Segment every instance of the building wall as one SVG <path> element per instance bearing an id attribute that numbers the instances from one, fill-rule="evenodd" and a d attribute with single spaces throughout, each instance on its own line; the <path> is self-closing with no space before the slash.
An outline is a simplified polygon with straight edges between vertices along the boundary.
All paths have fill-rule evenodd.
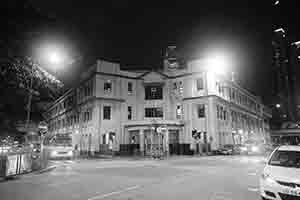
<path id="1" fill-rule="evenodd" d="M 165 144 L 168 143 L 169 132 L 179 131 L 179 143 L 190 144 L 191 149 L 195 149 L 195 142 L 191 135 L 194 128 L 203 133 L 206 132 L 206 138 L 213 150 L 223 145 L 235 143 L 237 135 L 247 135 L 244 139 L 248 139 L 248 134 L 253 132 L 258 137 L 266 137 L 268 129 L 268 120 L 270 116 L 260 99 L 227 78 L 204 70 L 197 63 L 193 62 L 185 69 L 177 70 L 165 70 L 161 72 L 148 71 L 142 72 L 121 71 L 119 64 L 102 61 L 97 61 L 97 64 L 89 68 L 88 73 L 84 74 L 85 79 L 81 81 L 80 86 L 72 90 L 54 102 L 47 112 L 48 122 L 56 121 L 74 115 L 78 115 L 79 119 L 73 123 L 67 124 L 65 128 L 51 128 L 52 132 L 56 133 L 64 131 L 69 131 L 73 133 L 74 146 L 79 144 L 85 149 L 98 152 L 100 144 L 108 142 L 105 135 L 115 133 L 115 146 L 114 150 L 118 151 L 120 144 L 130 144 L 130 135 L 139 133 L 138 141 L 142 143 L 145 133 L 149 132 L 154 123 L 166 128 L 165 135 Z M 163 89 L 163 99 L 155 100 L 145 100 L 145 85 L 160 84 Z M 145 118 L 145 108 L 163 107 L 163 118 Z M 67 109 L 59 106 L 71 96 L 76 96 L 76 100 Z M 103 106 L 111 106 L 111 120 L 103 119 Z M 128 120 L 128 106 L 132 107 L 132 119 Z M 108 93 L 104 88 L 105 83 L 111 83 L 111 89 Z M 199 107 L 204 106 L 204 116 L 199 117 Z M 85 120 L 85 112 L 92 112 L 91 117 Z M 128 82 L 132 83 L 132 93 L 128 92 Z M 204 143 L 204 136 L 200 142 Z M 200 80 L 197 87 L 197 79 Z M 223 114 L 220 113 L 221 106 Z M 236 112 L 237 117 L 233 116 Z"/>

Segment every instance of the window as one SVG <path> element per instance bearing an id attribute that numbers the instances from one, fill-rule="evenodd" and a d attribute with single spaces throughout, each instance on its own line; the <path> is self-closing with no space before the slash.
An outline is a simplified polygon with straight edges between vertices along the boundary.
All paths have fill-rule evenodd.
<path id="1" fill-rule="evenodd" d="M 224 111 L 223 112 L 223 107 L 219 105 L 217 105 L 217 119 L 223 119 L 223 115 Z"/>
<path id="2" fill-rule="evenodd" d="M 132 118 L 132 107 L 130 106 L 128 106 L 128 120 L 131 120 Z"/>
<path id="3" fill-rule="evenodd" d="M 128 94 L 132 94 L 133 92 L 133 86 L 132 82 L 128 82 Z"/>
<path id="4" fill-rule="evenodd" d="M 198 78 L 196 81 L 197 87 L 197 91 L 205 89 L 204 88 L 203 78 Z"/>
<path id="5" fill-rule="evenodd" d="M 163 90 L 161 86 L 145 86 L 145 99 L 148 100 L 163 99 Z"/>
<path id="6" fill-rule="evenodd" d="M 225 110 L 223 110 L 223 120 L 226 120 L 227 118 L 227 111 Z"/>
<path id="7" fill-rule="evenodd" d="M 145 117 L 152 118 L 162 118 L 163 116 L 163 108 L 159 107 L 160 108 L 145 108 Z"/>
<path id="8" fill-rule="evenodd" d="M 106 120 L 110 120 L 111 118 L 111 107 L 109 106 L 104 106 L 103 109 L 103 119 Z"/>
<path id="9" fill-rule="evenodd" d="M 90 108 L 86 110 L 83 114 L 83 121 L 86 122 L 92 120 L 92 109 Z"/>
<path id="10" fill-rule="evenodd" d="M 182 117 L 182 106 L 181 105 L 177 105 L 176 110 L 176 119 L 181 119 Z"/>
<path id="11" fill-rule="evenodd" d="M 174 82 L 173 85 L 173 90 L 177 90 L 178 86 L 177 88 L 177 82 Z"/>
<path id="12" fill-rule="evenodd" d="M 197 107 L 197 112 L 198 118 L 204 118 L 205 116 L 205 105 L 203 104 L 199 104 Z"/>
<path id="13" fill-rule="evenodd" d="M 183 88 L 184 90 L 183 86 L 183 82 L 181 80 L 179 83 L 179 91 L 180 95 L 183 95 Z"/>
<path id="14" fill-rule="evenodd" d="M 93 84 L 92 80 L 90 80 L 86 82 L 83 88 L 83 93 L 84 97 L 91 96 L 93 95 Z"/>
<path id="15" fill-rule="evenodd" d="M 271 165 L 276 166 L 280 166 L 288 168 L 299 168 L 300 164 L 300 152 L 296 151 L 287 151 L 277 150 L 272 156 L 268 164 Z"/>
<path id="16" fill-rule="evenodd" d="M 104 92 L 106 93 L 110 93 L 112 90 L 112 84 L 110 80 L 109 80 L 105 82 L 104 85 Z"/>

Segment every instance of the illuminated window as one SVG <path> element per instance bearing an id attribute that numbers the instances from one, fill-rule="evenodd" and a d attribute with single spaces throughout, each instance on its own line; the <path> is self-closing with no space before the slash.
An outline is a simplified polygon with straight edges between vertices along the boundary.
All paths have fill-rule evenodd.
<path id="1" fill-rule="evenodd" d="M 163 108 L 159 107 L 157 108 L 145 108 L 145 117 L 150 118 L 162 118 L 163 116 Z"/>
<path id="2" fill-rule="evenodd" d="M 133 86 L 132 82 L 128 82 L 128 93 L 129 95 L 133 93 Z"/>
<path id="3" fill-rule="evenodd" d="M 182 106 L 181 105 L 177 105 L 176 110 L 176 119 L 181 119 L 182 117 Z"/>
<path id="4" fill-rule="evenodd" d="M 112 84 L 110 80 L 109 80 L 105 82 L 104 85 L 104 92 L 107 93 L 111 93 L 112 89 Z"/>
<path id="5" fill-rule="evenodd" d="M 131 120 L 132 118 L 132 107 L 130 106 L 128 106 L 128 120 Z"/>
<path id="6" fill-rule="evenodd" d="M 145 86 L 145 99 L 148 100 L 163 99 L 163 90 L 161 86 Z"/>

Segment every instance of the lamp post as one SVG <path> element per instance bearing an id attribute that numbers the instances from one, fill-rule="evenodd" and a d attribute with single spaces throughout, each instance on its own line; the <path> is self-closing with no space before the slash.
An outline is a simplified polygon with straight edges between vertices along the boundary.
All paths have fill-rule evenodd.
<path id="1" fill-rule="evenodd" d="M 33 61 L 29 61 L 31 62 L 30 77 L 30 84 L 28 90 L 28 96 L 27 111 L 26 122 L 25 127 L 28 132 L 28 126 L 30 121 L 31 115 L 32 99 L 34 92 L 33 87 L 34 71 L 37 67 L 35 62 Z M 45 52 L 45 56 L 53 68 L 54 68 L 56 74 L 57 67 L 58 69 L 59 64 L 62 64 L 64 60 L 63 56 L 61 56 L 57 50 L 50 50 L 47 52 Z"/>
<path id="2" fill-rule="evenodd" d="M 27 115 L 25 127 L 28 132 L 28 126 L 30 121 L 31 109 L 32 100 L 33 90 L 32 91 L 33 83 L 33 71 L 34 66 L 32 64 L 30 72 L 30 83 L 28 97 L 27 111 Z"/>

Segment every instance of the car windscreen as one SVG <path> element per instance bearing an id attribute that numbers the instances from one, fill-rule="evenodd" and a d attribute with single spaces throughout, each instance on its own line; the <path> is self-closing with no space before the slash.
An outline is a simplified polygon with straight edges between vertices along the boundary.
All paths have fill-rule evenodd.
<path id="1" fill-rule="evenodd" d="M 50 141 L 47 141 L 46 145 L 51 146 L 61 146 L 65 147 L 70 146 L 68 147 L 72 146 L 72 139 L 69 135 L 63 134 L 58 134 L 53 137 L 48 140 Z"/>
<path id="2" fill-rule="evenodd" d="M 300 168 L 300 152 L 298 151 L 287 151 L 277 150 L 272 156 L 268 164 L 271 165 L 276 166 L 289 167 L 296 168 Z"/>

